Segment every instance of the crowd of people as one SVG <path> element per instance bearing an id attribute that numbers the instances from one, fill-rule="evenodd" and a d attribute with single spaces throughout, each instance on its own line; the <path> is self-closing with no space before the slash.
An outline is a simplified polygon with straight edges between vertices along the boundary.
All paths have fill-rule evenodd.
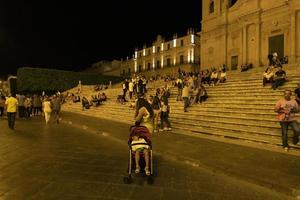
<path id="1" fill-rule="evenodd" d="M 53 121 L 59 124 L 60 116 L 61 105 L 64 100 L 64 96 L 59 93 L 51 96 L 48 96 L 43 93 L 45 95 L 39 95 L 35 94 L 33 95 L 15 94 L 11 94 L 9 97 L 1 96 L 0 101 L 0 117 L 3 117 L 5 112 L 6 112 L 8 123 L 10 129 L 14 130 L 16 117 L 18 117 L 21 119 L 28 119 L 35 116 L 43 116 L 47 125 L 50 120 L 51 115 L 53 115 Z"/>

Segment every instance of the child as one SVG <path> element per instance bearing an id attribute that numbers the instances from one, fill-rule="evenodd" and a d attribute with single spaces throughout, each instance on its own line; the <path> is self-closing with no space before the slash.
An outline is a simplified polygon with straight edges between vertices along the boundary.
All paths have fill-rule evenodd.
<path id="1" fill-rule="evenodd" d="M 135 173 L 139 173 L 140 171 L 139 161 L 140 159 L 140 153 L 142 152 L 144 153 L 145 163 L 146 164 L 145 168 L 145 172 L 148 177 L 150 175 L 149 166 L 149 147 L 147 144 L 147 143 L 144 138 L 140 137 L 135 135 L 136 136 L 132 136 L 132 140 L 131 145 L 132 151 L 136 152 L 135 153 L 135 158 L 136 166 Z M 135 144 L 137 145 L 134 145 Z"/>
<path id="2" fill-rule="evenodd" d="M 165 96 L 163 99 L 162 97 L 161 106 L 162 104 L 161 110 L 161 114 L 160 116 L 161 120 L 160 131 L 166 130 L 168 131 L 172 130 L 171 127 L 169 119 L 170 107 L 168 103 L 168 100 Z"/>

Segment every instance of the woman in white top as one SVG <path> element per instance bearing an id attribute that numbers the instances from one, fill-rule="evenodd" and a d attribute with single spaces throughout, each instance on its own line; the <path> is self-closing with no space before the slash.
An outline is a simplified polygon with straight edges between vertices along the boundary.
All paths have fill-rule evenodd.
<path id="1" fill-rule="evenodd" d="M 49 98 L 47 97 L 46 97 L 43 103 L 43 112 L 44 110 L 46 124 L 48 124 L 48 122 L 49 122 L 52 110 L 51 102 Z"/>

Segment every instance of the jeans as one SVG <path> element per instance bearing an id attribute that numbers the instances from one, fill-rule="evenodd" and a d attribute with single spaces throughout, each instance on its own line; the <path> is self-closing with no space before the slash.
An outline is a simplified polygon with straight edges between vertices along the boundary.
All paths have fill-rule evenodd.
<path id="1" fill-rule="evenodd" d="M 0 117 L 2 117 L 4 113 L 4 107 L 0 107 Z"/>
<path id="2" fill-rule="evenodd" d="M 299 138 L 300 130 L 298 126 L 297 121 L 289 121 L 285 122 L 281 121 L 280 123 L 282 131 L 282 141 L 283 147 L 288 147 L 288 127 L 291 126 L 294 132 L 293 141 L 294 144 L 297 144 L 299 140 Z"/>
<path id="3" fill-rule="evenodd" d="M 160 129 L 161 128 L 162 130 L 164 127 L 164 123 L 168 129 L 169 127 L 170 129 L 171 124 L 170 126 L 170 122 L 168 118 L 169 118 L 169 113 L 167 112 L 161 112 L 161 117 L 160 115 L 161 121 Z"/>
<path id="4" fill-rule="evenodd" d="M 189 107 L 190 101 L 189 103 L 189 98 L 187 97 L 183 97 L 184 103 L 184 112 L 187 112 L 187 107 Z"/>
<path id="5" fill-rule="evenodd" d="M 16 112 L 7 112 L 8 124 L 8 125 L 10 129 L 14 129 L 15 122 Z"/>

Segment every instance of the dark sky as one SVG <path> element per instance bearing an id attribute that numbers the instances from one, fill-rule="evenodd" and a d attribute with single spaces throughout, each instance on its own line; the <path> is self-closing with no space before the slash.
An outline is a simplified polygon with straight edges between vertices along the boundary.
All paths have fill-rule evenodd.
<path id="1" fill-rule="evenodd" d="M 157 34 L 161 34 L 165 37 L 171 37 L 173 33 L 184 34 L 190 26 L 199 31 L 201 18 L 201 0 L 188 0 L 175 2 L 174 0 L 124 0 L 116 1 L 110 0 L 86 1 L 42 0 L 34 1 L 26 0 L 22 1 L 6 0 L 2 0 L 0 4 L 0 77 L 10 74 L 16 74 L 16 69 L 22 66 L 56 68 L 56 69 L 77 70 L 85 68 L 98 61 L 103 60 L 121 59 L 132 55 L 135 47 L 141 47 L 145 43 L 150 43 L 155 39 Z"/>

